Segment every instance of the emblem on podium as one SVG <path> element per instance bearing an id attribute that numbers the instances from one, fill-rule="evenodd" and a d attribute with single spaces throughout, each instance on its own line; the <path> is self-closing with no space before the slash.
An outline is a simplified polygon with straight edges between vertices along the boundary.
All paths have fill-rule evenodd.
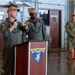
<path id="1" fill-rule="evenodd" d="M 31 49 L 32 54 L 34 59 L 37 65 L 38 64 L 41 62 L 43 55 L 43 54 L 45 50 L 45 48 L 35 48 Z"/>

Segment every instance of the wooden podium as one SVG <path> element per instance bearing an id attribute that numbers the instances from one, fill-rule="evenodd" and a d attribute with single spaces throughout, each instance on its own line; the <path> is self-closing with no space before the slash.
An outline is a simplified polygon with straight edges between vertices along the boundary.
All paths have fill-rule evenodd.
<path id="1" fill-rule="evenodd" d="M 47 75 L 47 52 L 48 42 L 46 41 L 31 41 L 29 42 L 28 42 L 15 46 L 15 70 L 14 68 L 15 72 L 14 75 Z"/>

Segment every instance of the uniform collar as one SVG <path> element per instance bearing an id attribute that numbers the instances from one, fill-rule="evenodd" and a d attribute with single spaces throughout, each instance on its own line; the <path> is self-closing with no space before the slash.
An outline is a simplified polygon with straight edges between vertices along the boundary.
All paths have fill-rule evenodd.
<path id="1" fill-rule="evenodd" d="M 15 22 L 13 21 L 12 23 L 9 18 L 6 18 L 7 21 L 12 24 Z"/>

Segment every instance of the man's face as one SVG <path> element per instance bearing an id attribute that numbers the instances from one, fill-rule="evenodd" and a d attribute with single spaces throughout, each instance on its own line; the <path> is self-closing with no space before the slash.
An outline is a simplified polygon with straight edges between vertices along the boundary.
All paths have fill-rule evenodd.
<path id="1" fill-rule="evenodd" d="M 75 16 L 72 16 L 72 20 L 75 21 Z"/>
<path id="2" fill-rule="evenodd" d="M 13 17 L 11 18 L 16 18 L 17 16 L 17 10 L 13 10 L 9 12 L 9 16 Z"/>
<path id="3" fill-rule="evenodd" d="M 30 13 L 30 15 L 32 19 L 36 19 L 37 17 L 37 13 L 36 12 L 34 13 Z"/>

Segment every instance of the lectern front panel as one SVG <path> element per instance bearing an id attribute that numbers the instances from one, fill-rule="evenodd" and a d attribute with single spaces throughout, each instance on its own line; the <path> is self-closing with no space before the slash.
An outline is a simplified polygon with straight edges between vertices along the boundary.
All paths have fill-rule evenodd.
<path id="1" fill-rule="evenodd" d="M 15 75 L 28 75 L 28 43 L 23 44 L 18 46 L 16 46 L 15 53 Z"/>
<path id="2" fill-rule="evenodd" d="M 46 47 L 46 41 L 41 41 L 37 42 L 31 42 L 30 45 L 30 75 L 46 75 L 47 64 L 47 60 L 46 62 L 47 59 L 46 53 L 47 55 Z"/>
<path id="3" fill-rule="evenodd" d="M 47 45 L 48 45 L 47 41 L 32 41 L 30 42 L 29 42 L 15 46 L 15 71 L 14 75 L 47 75 Z"/>

